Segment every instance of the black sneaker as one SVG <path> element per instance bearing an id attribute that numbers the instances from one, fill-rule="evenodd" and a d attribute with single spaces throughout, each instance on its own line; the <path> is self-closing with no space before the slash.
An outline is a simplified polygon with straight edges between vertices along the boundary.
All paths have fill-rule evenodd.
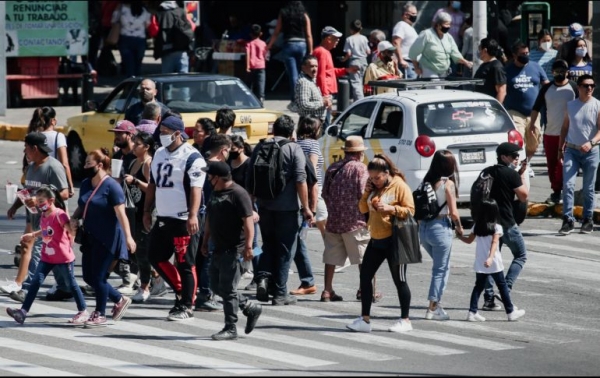
<path id="1" fill-rule="evenodd" d="M 23 303 L 25 299 L 26 293 L 22 290 L 18 290 L 20 291 L 12 291 L 9 295 L 10 298 L 21 303 Z"/>
<path id="2" fill-rule="evenodd" d="M 217 341 L 232 340 L 237 340 L 238 337 L 237 332 L 236 326 L 237 325 L 233 324 L 231 325 L 227 325 L 219 332 L 211 336 L 212 339 Z"/>
<path id="3" fill-rule="evenodd" d="M 558 231 L 560 234 L 567 235 L 571 233 L 574 229 L 574 221 L 568 217 L 564 217 L 562 225 L 559 231 Z"/>
<path id="4" fill-rule="evenodd" d="M 63 291 L 59 289 L 52 293 L 47 293 L 45 297 L 45 300 L 50 301 L 61 301 L 73 298 L 73 294 L 72 293 Z"/>
<path id="5" fill-rule="evenodd" d="M 292 305 L 297 303 L 297 298 L 292 295 L 289 295 L 285 296 L 273 297 L 272 304 L 273 306 L 280 305 Z"/>
<path id="6" fill-rule="evenodd" d="M 268 287 L 268 279 L 266 278 L 262 278 L 258 280 L 257 285 L 257 290 L 256 299 L 259 301 L 264 302 L 268 302 L 269 300 Z"/>
<path id="7" fill-rule="evenodd" d="M 180 301 L 178 297 L 176 295 L 175 303 L 173 307 L 169 310 L 169 315 L 173 314 L 174 313 L 179 311 L 180 307 Z"/>
<path id="8" fill-rule="evenodd" d="M 551 201 L 556 204 L 558 204 L 561 202 L 562 198 L 561 192 L 560 191 L 558 192 L 553 192 L 550 196 Z"/>
<path id="9" fill-rule="evenodd" d="M 262 312 L 262 305 L 255 303 L 250 303 L 246 305 L 244 311 L 243 309 L 243 313 L 247 318 L 245 330 L 245 334 L 249 334 L 254 329 L 258 319 Z"/>
<path id="10" fill-rule="evenodd" d="M 170 315 L 166 318 L 171 321 L 179 321 L 193 319 L 194 315 L 193 311 L 186 306 L 184 305 L 179 305 L 179 307 L 175 312 L 168 314 Z"/>
<path id="11" fill-rule="evenodd" d="M 594 227 L 594 224 L 592 219 L 590 218 L 585 218 L 583 222 L 580 231 L 581 233 L 588 234 L 592 232 Z"/>
<path id="12" fill-rule="evenodd" d="M 484 304 L 481 309 L 485 311 L 497 311 L 502 310 L 502 306 L 499 304 L 495 303 L 494 299 L 490 301 L 485 301 Z"/>

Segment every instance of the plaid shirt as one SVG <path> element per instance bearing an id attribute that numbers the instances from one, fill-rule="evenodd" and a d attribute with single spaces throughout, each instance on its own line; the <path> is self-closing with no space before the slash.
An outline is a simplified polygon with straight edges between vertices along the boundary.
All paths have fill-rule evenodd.
<path id="1" fill-rule="evenodd" d="M 303 72 L 301 72 L 295 87 L 295 100 L 298 108 L 298 112 L 301 117 L 306 116 L 312 116 L 322 120 L 324 119 L 325 112 L 326 108 L 323 103 L 323 97 L 319 88 L 317 87 L 315 79 L 311 78 Z"/>
<path id="2" fill-rule="evenodd" d="M 325 229 L 329 232 L 339 234 L 351 232 L 358 229 L 366 227 L 365 215 L 360 212 L 358 204 L 361 197 L 364 191 L 368 177 L 368 173 L 366 165 L 354 157 L 346 157 L 346 158 L 333 164 L 327 169 L 322 190 L 322 197 L 326 203 L 328 214 L 328 218 Z"/>

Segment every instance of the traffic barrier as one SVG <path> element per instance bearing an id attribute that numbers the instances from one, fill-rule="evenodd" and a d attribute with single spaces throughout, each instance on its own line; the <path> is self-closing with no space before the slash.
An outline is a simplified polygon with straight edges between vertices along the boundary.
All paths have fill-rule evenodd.
<path id="1" fill-rule="evenodd" d="M 18 125 L 0 124 L 0 140 L 15 141 L 24 141 L 25 137 L 27 133 L 28 125 Z M 62 126 L 56 126 L 55 130 L 59 132 L 66 132 L 66 128 Z"/>

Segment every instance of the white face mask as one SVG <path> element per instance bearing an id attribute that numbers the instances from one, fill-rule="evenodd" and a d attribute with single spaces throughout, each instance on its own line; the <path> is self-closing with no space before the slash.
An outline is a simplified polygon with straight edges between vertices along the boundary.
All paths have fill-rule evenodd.
<path id="1" fill-rule="evenodd" d="M 514 162 L 511 162 L 508 166 L 512 169 L 517 170 L 518 166 L 518 164 Z"/>
<path id="2" fill-rule="evenodd" d="M 171 134 L 167 134 L 169 135 L 160 135 L 160 140 L 161 144 L 163 147 L 167 147 L 171 145 L 173 142 L 173 135 Z"/>
<path id="3" fill-rule="evenodd" d="M 550 50 L 552 46 L 552 42 L 551 41 L 549 42 L 545 42 L 541 43 L 541 48 L 546 51 L 548 51 Z"/>

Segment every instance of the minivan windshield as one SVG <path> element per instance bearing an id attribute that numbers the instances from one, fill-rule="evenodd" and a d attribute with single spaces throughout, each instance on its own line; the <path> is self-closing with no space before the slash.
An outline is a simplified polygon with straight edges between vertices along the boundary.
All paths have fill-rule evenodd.
<path id="1" fill-rule="evenodd" d="M 438 136 L 461 135 L 482 134 L 507 132 L 514 128 L 513 122 L 507 113 L 498 102 L 484 100 L 482 101 L 450 101 L 422 104 L 417 106 L 417 122 L 420 135 L 426 135 L 432 137 Z"/>

